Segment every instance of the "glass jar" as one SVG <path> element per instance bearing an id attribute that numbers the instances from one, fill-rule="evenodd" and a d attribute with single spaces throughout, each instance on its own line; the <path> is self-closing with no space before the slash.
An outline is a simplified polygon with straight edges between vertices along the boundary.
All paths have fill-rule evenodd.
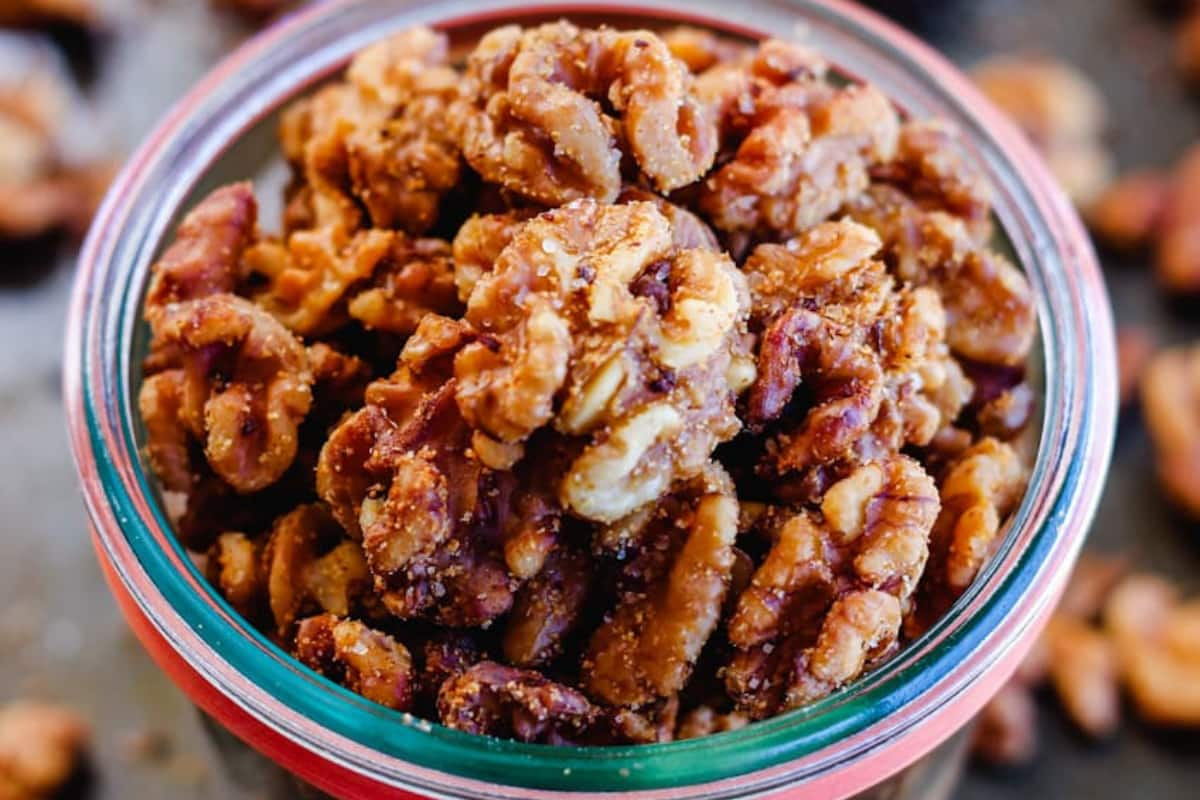
<path id="1" fill-rule="evenodd" d="M 1025 140 L 950 64 L 903 31 L 852 4 L 830 0 L 745 0 L 734 7 L 721 0 L 611 0 L 595 3 L 364 0 L 321 3 L 270 28 L 218 65 L 168 116 L 128 163 L 103 204 L 83 252 L 69 320 L 65 380 L 71 438 L 100 560 L 124 612 L 149 651 L 198 705 L 234 734 L 304 780 L 339 797 L 546 798 L 625 790 L 646 798 L 819 797 L 932 797 L 960 762 L 961 730 L 1018 665 L 1061 592 L 1098 501 L 1111 450 L 1116 410 L 1114 345 L 1109 305 L 1093 252 L 1077 217 Z M 1038 299 L 1040 342 L 1033 378 L 1041 380 L 1041 412 L 1032 482 L 998 550 L 975 584 L 937 625 L 876 671 L 818 703 L 742 729 L 697 740 L 634 747 L 554 748 L 471 736 L 376 706 L 305 669 L 239 618 L 207 584 L 173 535 L 139 450 L 142 433 L 134 406 L 146 333 L 139 312 L 149 267 L 182 211 L 209 188 L 229 180 L 258 174 L 260 198 L 267 198 L 282 180 L 272 117 L 287 100 L 341 69 L 355 51 L 391 32 L 419 23 L 434 24 L 463 45 L 489 26 L 559 17 L 653 27 L 683 21 L 747 37 L 804 36 L 842 71 L 877 84 L 909 115 L 948 118 L 962 130 L 971 157 L 994 184 L 996 217 L 1015 259 L 1026 271 Z"/>

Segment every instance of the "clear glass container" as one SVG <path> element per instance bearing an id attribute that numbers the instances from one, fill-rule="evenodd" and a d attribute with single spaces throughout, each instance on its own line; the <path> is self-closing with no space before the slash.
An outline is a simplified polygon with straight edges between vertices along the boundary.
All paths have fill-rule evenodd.
<path id="1" fill-rule="evenodd" d="M 195 702 L 228 730 L 310 784 L 340 797 L 546 798 L 628 790 L 646 798 L 813 797 L 936 797 L 960 762 L 963 728 L 1018 664 L 1059 596 L 1095 509 L 1110 456 L 1116 413 L 1114 345 L 1109 304 L 1089 241 L 1073 211 L 1027 143 L 950 64 L 906 33 L 857 6 L 833 0 L 749 0 L 733 5 L 717 0 L 612 0 L 602 3 L 364 0 L 322 3 L 276 24 L 219 64 L 167 117 L 130 160 L 101 208 L 83 252 L 70 314 L 65 369 L 70 433 L 99 557 L 127 617 L 147 648 Z M 139 310 L 149 268 L 183 210 L 214 185 L 253 174 L 265 202 L 284 178 L 273 135 L 274 115 L 286 101 L 340 70 L 355 51 L 394 30 L 431 23 L 464 44 L 489 26 L 559 17 L 653 27 L 684 21 L 747 37 L 795 36 L 808 38 L 843 72 L 878 84 L 908 115 L 948 118 L 962 129 L 972 158 L 995 185 L 997 220 L 1014 258 L 1026 270 L 1039 302 L 1040 336 L 1034 377 L 1043 389 L 1033 479 L 998 551 L 981 576 L 942 621 L 878 670 L 814 705 L 735 731 L 697 740 L 633 747 L 555 748 L 470 736 L 378 707 L 301 667 L 237 616 L 207 584 L 173 535 L 139 450 L 142 433 L 135 409 L 145 335 Z"/>

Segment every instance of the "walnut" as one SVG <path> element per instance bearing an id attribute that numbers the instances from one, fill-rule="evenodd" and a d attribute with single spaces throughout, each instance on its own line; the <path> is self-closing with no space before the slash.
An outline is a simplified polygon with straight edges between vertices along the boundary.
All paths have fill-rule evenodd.
<path id="1" fill-rule="evenodd" d="M 831 468 L 838 477 L 864 461 L 896 452 L 905 444 L 927 445 L 938 430 L 956 418 L 965 398 L 963 391 L 942 391 L 949 381 L 962 382 L 944 344 L 945 318 L 937 294 L 926 288 L 897 290 L 881 262 L 873 259 L 881 241 L 870 228 L 850 222 L 824 223 L 784 245 L 764 244 L 755 249 L 745 264 L 754 301 L 754 323 L 763 328 L 759 346 L 757 378 L 747 398 L 747 417 L 758 428 L 779 419 L 802 382 L 815 401 L 798 426 L 779 435 L 761 468 L 773 476 L 795 472 L 812 485 L 806 494 L 820 496 Z"/>
<path id="2" fill-rule="evenodd" d="M 370 584 L 367 566 L 361 549 L 357 543 L 342 539 L 342 531 L 330 514 L 317 503 L 300 506 L 276 520 L 263 551 L 261 577 L 277 633 L 282 637 L 287 635 L 296 619 L 307 610 L 316 608 L 341 617 L 362 609 Z"/>
<path id="3" fill-rule="evenodd" d="M 348 302 L 348 314 L 369 329 L 404 335 L 412 334 L 427 313 L 455 314 L 459 309 L 455 279 L 455 268 L 451 265 L 449 244 L 437 239 L 420 239 L 409 241 L 397 235 L 388 257 L 373 277 L 371 287 L 355 294 Z"/>
<path id="4" fill-rule="evenodd" d="M 461 674 L 474 665 L 486 659 L 486 654 L 472 635 L 461 631 L 438 632 L 426 640 L 422 648 L 422 665 L 420 673 L 420 691 L 424 700 L 429 700 L 431 708 L 435 711 L 437 695 L 442 685 L 450 678 Z"/>
<path id="5" fill-rule="evenodd" d="M 1104 243 L 1119 250 L 1132 250 L 1144 247 L 1151 242 L 1160 227 L 1170 194 L 1170 178 L 1158 170 L 1135 170 L 1114 180 L 1088 209 L 1087 220 L 1092 231 Z"/>
<path id="6" fill-rule="evenodd" d="M 719 712 L 708 706 L 699 706 L 689 712 L 679 721 L 674 738 L 678 740 L 692 739 L 728 731 L 738 730 L 749 724 L 750 720 L 745 714 L 737 711 Z"/>
<path id="7" fill-rule="evenodd" d="M 1200 386 L 1200 348 L 1193 346 L 1166 349 L 1154 356 L 1144 370 L 1140 386 L 1143 416 L 1154 448 L 1158 478 L 1168 497 L 1189 515 L 1200 516 L 1200 416 L 1195 412 L 1197 391 Z"/>
<path id="8" fill-rule="evenodd" d="M 1193 83 L 1200 80 L 1200 14 L 1193 3 L 1190 12 L 1177 27 L 1174 34 L 1175 39 L 1173 49 L 1173 54 L 1175 65 L 1184 78 Z"/>
<path id="9" fill-rule="evenodd" d="M 756 124 L 741 142 L 732 161 L 719 168 L 704 184 L 698 206 L 717 229 L 729 232 L 743 231 L 776 236 L 798 234 L 831 217 L 843 204 L 867 188 L 869 167 L 890 160 L 896 145 L 898 126 L 897 114 L 885 96 L 871 86 L 857 85 L 830 92 L 807 107 L 784 107 Z"/>
<path id="10" fill-rule="evenodd" d="M 1170 292 L 1189 293 L 1200 291 L 1200 226 L 1197 222 L 1200 216 L 1200 146 L 1193 146 L 1173 168 L 1170 188 L 1159 229 L 1155 254 L 1155 275 L 1160 284 Z"/>
<path id="11" fill-rule="evenodd" d="M 599 712 L 582 693 L 552 681 L 536 671 L 518 669 L 489 661 L 484 661 L 445 681 L 440 690 L 437 703 L 440 720 L 446 726 L 467 732 L 551 744 L 574 744 L 587 737 L 600 718 Z"/>
<path id="12" fill-rule="evenodd" d="M 1036 707 L 1032 691 L 1026 686 L 1016 683 L 1010 683 L 1003 688 L 984 708 L 978 717 L 972 737 L 971 746 L 972 755 L 988 763 L 999 766 L 1011 766 L 1026 763 L 1034 757 L 1037 746 Z"/>
<path id="13" fill-rule="evenodd" d="M 903 455 L 862 466 L 824 493 L 820 513 L 806 510 L 770 515 L 765 520 L 774 527 L 772 548 L 741 595 L 728 626 L 729 639 L 738 651 L 726 670 L 726 686 L 741 707 L 757 719 L 817 699 L 853 679 L 898 642 L 901 619 L 925 567 L 930 532 L 939 510 L 938 491 L 920 465 Z"/>
<path id="14" fill-rule="evenodd" d="M 1181 601 L 1177 589 L 1161 578 L 1143 574 L 1129 576 L 1110 594 L 1104 613 L 1104 623 L 1115 647 L 1123 682 L 1139 714 L 1149 722 L 1160 725 L 1193 727 L 1200 723 L 1200 694 L 1197 679 L 1200 669 L 1200 603 L 1194 600 Z"/>
<path id="15" fill-rule="evenodd" d="M 216 474 L 240 493 L 255 492 L 277 481 L 290 466 L 298 450 L 297 430 L 311 406 L 313 377 L 304 348 L 289 331 L 255 305 L 235 295 L 217 294 L 166 306 L 151 313 L 153 346 L 169 350 L 182 373 L 143 384 L 141 406 L 145 409 L 175 408 L 179 424 L 204 445 L 206 459 Z M 167 442 L 160 436 L 151 442 L 152 464 L 173 465 L 178 442 Z M 173 466 L 164 473 L 166 479 L 175 480 Z"/>
<path id="16" fill-rule="evenodd" d="M 0 24 L 5 26 L 54 23 L 64 22 L 88 28 L 98 21 L 98 10 L 94 0 L 8 0 L 0 8 Z"/>
<path id="17" fill-rule="evenodd" d="M 1003 256 L 978 243 L 962 219 L 942 211 L 925 211 L 895 186 L 878 183 L 844 209 L 852 219 L 876 230 L 884 241 L 883 257 L 898 279 L 916 286 L 930 286 L 939 292 L 947 317 L 946 340 L 955 354 L 981 363 L 1012 366 L 1025 363 L 1036 332 L 1036 312 L 1032 290 L 1023 274 Z"/>
<path id="18" fill-rule="evenodd" d="M 593 568 L 586 553 L 564 544 L 551 552 L 533 575 L 518 590 L 504 633 L 503 652 L 506 660 L 517 666 L 525 667 L 542 665 L 560 654 L 564 638 L 578 625 L 593 584 Z"/>
<path id="19" fill-rule="evenodd" d="M 76 713 L 65 708 L 26 701 L 16 701 L 0 708 L 0 797 L 16 800 L 33 800 L 54 795 L 76 772 L 90 737 L 89 725 Z"/>
<path id="20" fill-rule="evenodd" d="M 1048 647 L 1048 669 L 1050 681 L 1067 713 L 1080 729 L 1093 738 L 1100 738 L 1111 734 L 1120 722 L 1120 698 L 1118 688 L 1118 666 L 1115 650 L 1105 635 L 1085 622 L 1061 613 L 1052 618 L 1045 634 Z"/>
<path id="21" fill-rule="evenodd" d="M 733 564 L 733 543 L 737 534 L 738 509 L 725 476 L 717 474 L 715 481 L 706 480 L 660 502 L 645 549 L 626 568 L 627 584 L 615 609 L 592 636 L 583 664 L 583 685 L 590 695 L 609 705 L 636 708 L 674 697 L 684 686 L 703 647 L 718 623 Z"/>
<path id="22" fill-rule="evenodd" d="M 673 56 L 683 62 L 692 73 L 700 73 L 720 63 L 734 62 L 744 58 L 748 49 L 747 45 L 719 35 L 705 29 L 684 25 L 680 25 L 664 31 L 661 36 Z"/>
<path id="23" fill-rule="evenodd" d="M 265 583 L 261 566 L 261 546 L 242 532 L 226 532 L 218 536 L 208 554 L 207 567 L 207 578 L 237 612 L 248 619 L 255 620 L 259 618 L 265 595 Z"/>
<path id="24" fill-rule="evenodd" d="M 1023 130 L 1045 158 L 1069 197 L 1082 207 L 1086 207 L 1103 191 L 1112 173 L 1112 158 L 1102 142 L 1107 113 L 1103 96 L 1085 74 L 1068 64 L 1050 59 L 1007 55 L 995 57 L 975 67 L 972 74 L 980 89 Z"/>
<path id="25" fill-rule="evenodd" d="M 715 445 L 738 430 L 732 407 L 731 367 L 746 356 L 742 328 L 749 306 L 742 277 L 727 258 L 711 250 L 674 248 L 667 219 L 649 203 L 603 206 L 583 200 L 542 215 L 523 226 L 497 260 L 494 269 L 477 284 L 467 305 L 466 320 L 485 334 L 456 356 L 457 401 L 469 425 L 500 442 L 519 443 L 550 422 L 563 434 L 591 438 L 564 477 L 560 492 L 564 505 L 584 518 L 610 522 L 659 497 L 674 481 L 702 470 Z M 556 411 L 554 399 L 564 388 L 568 399 Z"/>
<path id="26" fill-rule="evenodd" d="M 522 225 L 532 216 L 531 212 L 517 210 L 494 214 L 474 215 L 464 222 L 455 236 L 452 244 L 454 279 L 459 299 L 464 303 L 468 301 L 475 286 L 483 275 L 492 271 L 494 263 Z"/>
<path id="27" fill-rule="evenodd" d="M 936 619 L 970 585 L 1000 542 L 1001 528 L 1022 497 L 1028 480 L 1028 471 L 1015 450 L 1009 444 L 986 436 L 971 446 L 951 463 L 941 483 L 941 510 L 931 536 L 931 558 L 918 603 L 917 618 L 924 621 L 915 625 L 918 629 Z"/>
<path id="28" fill-rule="evenodd" d="M 486 178 L 541 203 L 556 204 L 587 197 L 610 203 L 619 192 L 622 146 L 661 193 L 694 183 L 712 165 L 717 145 L 716 127 L 707 107 L 693 95 L 688 67 L 673 56 L 665 43 L 651 31 L 584 30 L 563 21 L 525 30 L 510 26 L 486 34 L 468 60 L 468 78 L 474 82 L 479 97 L 463 129 L 462 148 L 467 161 Z"/>
<path id="29" fill-rule="evenodd" d="M 295 641 L 295 656 L 307 666 L 372 701 L 396 710 L 407 710 L 411 705 L 414 687 L 414 674 L 411 657 L 407 649 L 392 637 L 370 628 L 357 620 L 341 619 L 332 613 L 303 619 L 298 626 Z"/>

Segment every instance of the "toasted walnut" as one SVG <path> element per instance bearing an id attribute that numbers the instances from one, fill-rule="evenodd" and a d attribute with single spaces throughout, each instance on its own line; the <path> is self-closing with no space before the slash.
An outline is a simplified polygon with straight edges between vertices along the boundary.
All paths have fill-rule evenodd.
<path id="1" fill-rule="evenodd" d="M 1027 763 L 1035 756 L 1037 745 L 1036 708 L 1032 691 L 1026 686 L 1016 683 L 1009 683 L 984 708 L 977 719 L 971 742 L 972 755 L 988 763 L 999 766 L 1011 766 Z"/>
<path id="2" fill-rule="evenodd" d="M 749 724 L 750 720 L 745 714 L 737 711 L 719 712 L 708 706 L 700 706 L 687 713 L 679 722 L 674 739 L 679 740 L 691 739 L 729 731 L 738 730 Z"/>
<path id="3" fill-rule="evenodd" d="M 883 94 L 869 86 L 849 86 L 815 102 L 811 108 L 783 108 L 754 127 L 737 148 L 735 156 L 704 183 L 699 202 L 700 209 L 718 230 L 730 232 L 742 231 L 775 235 L 795 235 L 825 220 L 868 186 L 868 168 L 891 159 L 896 145 L 898 122 L 896 112 Z"/>
<path id="4" fill-rule="evenodd" d="M 591 438 L 562 480 L 560 493 L 565 506 L 584 518 L 611 522 L 660 496 L 672 482 L 702 470 L 716 444 L 731 437 L 739 427 L 732 408 L 731 364 L 746 357 L 742 333 L 749 302 L 741 275 L 727 258 L 710 250 L 674 248 L 668 220 L 649 203 L 604 206 L 584 200 L 547 213 L 523 226 L 471 294 L 465 319 L 485 334 L 456 356 L 457 400 L 468 423 L 496 441 L 518 443 L 549 422 L 562 433 Z M 565 388 L 567 400 L 556 411 L 554 400 Z"/>
<path id="5" fill-rule="evenodd" d="M 1193 516 L 1200 516 L 1200 416 L 1196 412 L 1198 391 L 1200 387 L 1200 347 L 1169 348 L 1154 356 L 1145 369 L 1140 385 L 1143 416 L 1154 447 L 1158 478 L 1167 495 L 1182 509 Z"/>
<path id="6" fill-rule="evenodd" d="M 741 708 L 758 718 L 815 700 L 853 679 L 897 643 L 902 614 L 922 574 L 928 554 L 929 534 L 939 511 L 938 490 L 919 464 L 903 455 L 864 465 L 826 491 L 820 510 L 767 516 L 767 522 L 777 522 L 772 548 L 741 595 L 728 626 L 729 641 L 739 650 L 726 670 L 726 686 Z"/>
<path id="7" fill-rule="evenodd" d="M 270 610 L 279 636 L 286 635 L 297 618 L 310 608 L 316 608 L 343 617 L 361 608 L 361 601 L 369 588 L 370 582 L 364 557 L 358 545 L 351 541 L 341 541 L 341 529 L 325 509 L 315 503 L 301 506 L 277 519 L 265 546 L 261 568 Z M 330 549 L 330 542 L 338 543 Z"/>
<path id="8" fill-rule="evenodd" d="M 435 710 L 437 696 L 442 684 L 451 677 L 461 674 L 474 665 L 488 658 L 475 637 L 464 631 L 444 631 L 436 633 L 423 644 L 422 651 L 422 663 L 419 682 L 422 699 L 430 703 L 430 708 Z"/>
<path id="9" fill-rule="evenodd" d="M 1156 170 L 1137 170 L 1122 176 L 1111 183 L 1088 210 L 1087 220 L 1092 230 L 1102 242 L 1116 249 L 1131 250 L 1143 247 L 1151 242 L 1160 227 L 1169 199 L 1171 182 L 1168 176 Z"/>
<path id="10" fill-rule="evenodd" d="M 454 314 L 459 310 L 455 280 L 455 270 L 450 261 L 450 249 L 446 242 L 435 239 L 419 239 L 410 241 L 398 236 L 393 243 L 390 254 L 373 278 L 371 287 L 354 295 L 348 302 L 348 314 L 368 328 L 403 335 L 413 334 L 422 319 L 429 313 Z"/>
<path id="11" fill-rule="evenodd" d="M 410 654 L 405 647 L 390 636 L 372 629 L 357 620 L 341 619 L 332 613 L 303 619 L 298 626 L 295 642 L 295 656 L 307 666 L 372 701 L 396 710 L 407 710 L 411 705 L 414 687 L 414 673 Z"/>
<path id="12" fill-rule="evenodd" d="M 932 622 L 970 585 L 1000 542 L 1000 532 L 1007 518 L 1015 509 L 1024 492 L 1029 472 L 1011 445 L 987 436 L 964 451 L 949 467 L 942 481 L 941 492 L 942 508 L 931 536 L 931 558 L 918 603 L 916 630 Z"/>
<path id="13" fill-rule="evenodd" d="M 72 776 L 78 767 L 90 735 L 88 724 L 75 712 L 65 708 L 26 701 L 17 701 L 0 708 L 0 796 L 17 800 L 34 800 L 53 796 Z"/>
<path id="14" fill-rule="evenodd" d="M 982 405 L 976 412 L 976 419 L 980 434 L 1004 440 L 1012 440 L 1025 429 L 1032 416 L 1036 399 L 1033 391 L 1029 384 L 1023 382 L 1002 392 Z"/>
<path id="15" fill-rule="evenodd" d="M 947 314 L 947 341 L 955 354 L 986 364 L 1013 366 L 1023 364 L 1029 353 L 1036 330 L 1036 313 L 1032 290 L 1025 276 L 1003 256 L 976 242 L 963 220 L 942 211 L 926 212 L 894 186 L 878 184 L 853 201 L 846 209 L 851 218 L 876 230 L 884 241 L 884 258 L 898 279 L 917 286 L 930 286 L 938 291 Z"/>
<path id="16" fill-rule="evenodd" d="M 673 56 L 683 62 L 692 73 L 699 73 L 717 64 L 737 61 L 745 57 L 748 49 L 747 45 L 718 35 L 708 30 L 691 26 L 681 25 L 662 32 L 662 38 Z"/>
<path id="17" fill-rule="evenodd" d="M 186 493 L 194 485 L 191 461 L 191 441 L 188 427 L 183 424 L 181 416 L 188 387 L 187 377 L 183 369 L 171 369 L 145 377 L 138 396 L 139 411 L 146 430 L 146 456 L 152 468 L 166 490 Z"/>
<path id="18" fill-rule="evenodd" d="M 449 727 L 472 733 L 550 744 L 574 744 L 587 737 L 600 718 L 598 710 L 579 692 L 548 679 L 536 671 L 518 669 L 485 660 L 445 681 L 438 695 L 438 709 L 441 722 Z"/>
<path id="19" fill-rule="evenodd" d="M 474 215 L 466 220 L 455 235 L 452 246 L 454 279 L 459 299 L 464 303 L 468 301 L 475 286 L 483 275 L 492 271 L 494 263 L 524 222 L 532 216 L 530 212 L 510 211 L 505 213 Z"/>
<path id="20" fill-rule="evenodd" d="M 265 595 L 264 591 L 265 585 L 261 567 L 261 546 L 241 532 L 226 532 L 219 536 L 208 553 L 207 578 L 236 611 L 249 620 L 258 619 Z"/>
<path id="21" fill-rule="evenodd" d="M 738 509 L 733 497 L 702 485 L 692 490 L 692 496 L 672 496 L 661 503 L 648 549 L 630 564 L 627 571 L 641 579 L 625 590 L 615 610 L 593 635 L 583 665 L 583 685 L 590 695 L 612 706 L 638 707 L 675 696 L 684 686 L 703 647 L 719 620 L 734 560 L 732 546 L 737 534 Z"/>
<path id="22" fill-rule="evenodd" d="M 1102 141 L 1107 114 L 1103 96 L 1085 74 L 1068 64 L 1050 59 L 1013 56 L 998 56 L 978 65 L 972 73 L 976 82 L 986 95 L 1015 121 L 1042 153 L 1067 194 L 1081 206 L 1087 206 L 1104 188 L 1112 174 L 1112 159 Z"/>
<path id="23" fill-rule="evenodd" d="M 1200 290 L 1200 223 L 1200 161 L 1200 146 L 1193 146 L 1173 168 L 1171 184 L 1159 230 L 1155 259 L 1156 277 L 1161 285 L 1170 292 L 1193 293 Z"/>
<path id="24" fill-rule="evenodd" d="M 1200 723 L 1200 681 L 1200 602 L 1193 600 L 1181 602 L 1176 588 L 1161 578 L 1143 574 L 1127 577 L 1110 595 L 1104 613 L 1105 626 L 1113 640 L 1124 684 L 1139 714 L 1153 724 L 1193 727 Z"/>
<path id="25" fill-rule="evenodd" d="M 183 219 L 176 231 L 174 241 L 151 268 L 151 280 L 145 301 L 147 317 L 160 313 L 166 305 L 234 291 L 238 283 L 240 257 L 256 238 L 257 207 L 252 188 L 249 183 L 235 183 L 216 189 L 193 208 Z"/>
<path id="26" fill-rule="evenodd" d="M 801 383 L 816 400 L 796 429 L 783 431 L 761 467 L 774 476 L 795 471 L 810 487 L 801 494 L 819 497 L 828 482 L 865 461 L 897 452 L 904 444 L 927 445 L 937 431 L 957 417 L 965 393 L 942 391 L 950 379 L 958 380 L 944 343 L 945 318 L 937 295 L 928 289 L 896 290 L 882 263 L 873 258 L 881 243 L 872 229 L 850 222 L 824 223 L 784 245 L 760 245 L 744 265 L 754 298 L 755 324 L 763 328 L 759 346 L 757 377 L 747 399 L 747 416 L 752 425 L 760 427 L 781 417 Z"/>
<path id="27" fill-rule="evenodd" d="M 517 592 L 504 635 L 503 648 L 505 659 L 512 664 L 523 667 L 542 665 L 561 653 L 563 639 L 575 628 L 583 611 L 593 580 L 593 569 L 586 554 L 563 545 L 549 554 L 536 572 Z"/>
<path id="28" fill-rule="evenodd" d="M 285 328 L 253 304 L 235 295 L 217 294 L 167 306 L 152 315 L 153 346 L 171 351 L 183 375 L 145 383 L 140 404 L 147 409 L 166 401 L 166 389 L 177 393 L 169 404 L 177 403 L 178 423 L 204 444 L 205 456 L 215 473 L 242 494 L 257 491 L 279 480 L 298 453 L 297 428 L 311 407 L 313 377 L 304 347 Z M 166 464 L 161 437 L 150 446 L 157 464 Z"/>
<path id="29" fill-rule="evenodd" d="M 587 197 L 611 203 L 620 189 L 621 146 L 662 193 L 696 182 L 712 164 L 717 146 L 716 127 L 707 107 L 694 96 L 687 67 L 673 56 L 664 42 L 653 32 L 580 29 L 564 21 L 522 31 L 511 26 L 486 34 L 468 60 L 468 77 L 474 81 L 479 95 L 476 106 L 465 122 L 462 145 L 465 158 L 486 178 L 542 203 L 556 204 Z"/>

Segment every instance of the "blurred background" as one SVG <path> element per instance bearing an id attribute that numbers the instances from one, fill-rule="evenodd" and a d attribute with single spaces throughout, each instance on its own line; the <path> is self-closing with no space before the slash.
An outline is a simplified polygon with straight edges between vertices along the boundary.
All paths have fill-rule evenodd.
<path id="1" fill-rule="evenodd" d="M 1200 457 L 1200 399 L 1200 352 L 1186 349 L 1200 334 L 1195 295 L 1200 288 L 1200 195 L 1200 151 L 1188 152 L 1200 139 L 1200 4 L 1119 0 L 886 0 L 874 3 L 973 74 L 1040 147 L 1095 233 L 1119 324 L 1124 401 L 1113 469 L 1075 590 L 1044 641 L 1046 660 L 1029 665 L 979 724 L 971 764 L 953 796 L 962 800 L 1014 798 L 1195 798 L 1200 784 L 1200 631 L 1191 630 L 1190 650 L 1170 663 L 1161 679 L 1179 682 L 1180 706 L 1163 710 L 1140 701 L 1137 691 L 1120 694 L 1113 646 L 1097 619 L 1105 596 L 1129 573 L 1155 576 L 1186 595 L 1200 587 L 1200 554 L 1193 515 L 1200 514 Z M 146 657 L 118 615 L 91 552 L 64 432 L 60 377 L 65 308 L 79 241 L 112 173 L 172 103 L 225 53 L 294 4 L 270 0 L 0 0 L 0 342 L 0 566 L 0 799 L 52 796 L 104 799 L 293 797 L 298 790 L 284 777 L 215 732 Z M 4 747 L 28 735 L 45 735 L 46 795 L 30 795 L 4 781 Z M 1158 368 L 1146 378 L 1146 403 L 1138 404 L 1138 377 L 1156 355 Z M 47 714 L 29 719 L 30 701 Z M 73 770 L 75 751 L 83 752 L 83 768 Z"/>

